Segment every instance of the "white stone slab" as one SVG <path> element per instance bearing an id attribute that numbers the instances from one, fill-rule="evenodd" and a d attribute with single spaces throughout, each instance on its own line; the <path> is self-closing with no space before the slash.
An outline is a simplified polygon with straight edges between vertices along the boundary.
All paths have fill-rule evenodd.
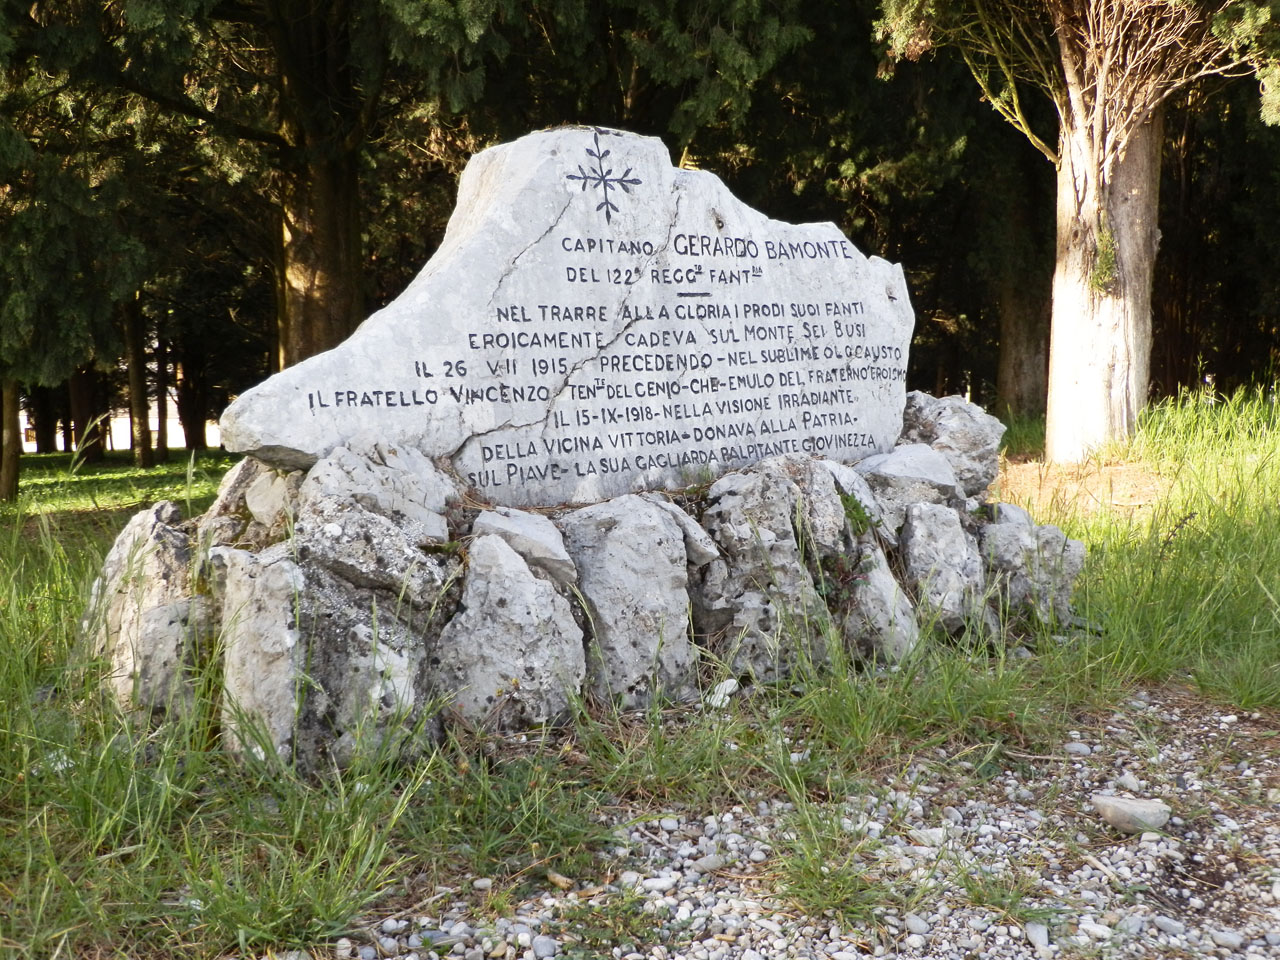
<path id="1" fill-rule="evenodd" d="M 592 501 L 640 490 L 684 486 L 777 454 L 810 453 L 850 461 L 891 449 L 901 429 L 908 345 L 914 322 L 901 267 L 859 253 L 833 224 L 788 225 L 742 205 L 712 173 L 674 168 L 662 141 L 609 130 L 569 127 L 533 134 L 473 156 L 460 181 L 458 204 L 438 252 L 397 301 L 373 315 L 341 346 L 280 373 L 235 400 L 220 422 L 225 445 L 285 468 L 310 465 L 337 446 L 383 441 L 412 447 L 431 457 L 448 457 L 480 497 L 510 507 Z"/>

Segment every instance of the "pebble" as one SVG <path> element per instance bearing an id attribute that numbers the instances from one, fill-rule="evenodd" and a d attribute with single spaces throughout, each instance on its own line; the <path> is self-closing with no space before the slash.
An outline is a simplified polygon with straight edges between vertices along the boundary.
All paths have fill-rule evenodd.
<path id="1" fill-rule="evenodd" d="M 1080 931 L 1093 940 L 1106 940 L 1111 938 L 1113 934 L 1113 930 L 1109 927 L 1105 925 L 1086 921 L 1079 924 Z"/>
<path id="2" fill-rule="evenodd" d="M 1116 785 L 1121 789 L 1136 793 L 1141 790 L 1141 782 L 1133 772 L 1126 770 L 1121 776 L 1116 779 Z"/>
<path id="3" fill-rule="evenodd" d="M 905 769 L 808 808 L 744 787 L 742 805 L 644 815 L 623 809 L 615 822 L 601 822 L 607 836 L 598 871 L 582 869 L 579 890 L 569 893 L 545 881 L 503 917 L 488 917 L 494 880 L 481 876 L 460 889 L 438 888 L 433 917 L 370 919 L 360 936 L 314 954 L 374 960 L 558 960 L 564 956 L 620 960 L 848 960 L 895 956 L 960 960 L 967 954 L 1001 960 L 1054 960 L 1102 953 L 1110 960 L 1142 960 L 1151 955 L 1280 957 L 1280 879 L 1271 874 L 1280 859 L 1280 826 L 1263 801 L 1268 784 L 1280 782 L 1280 758 L 1249 747 L 1244 719 L 1230 729 L 1242 754 L 1223 764 L 1219 715 L 1191 718 L 1156 695 L 1143 696 L 1141 732 L 1115 717 L 1101 729 L 1073 732 L 1058 758 L 976 772 L 974 763 L 939 746 L 910 759 Z M 818 912 L 806 917 L 792 898 L 777 895 L 796 848 L 816 823 L 834 898 L 845 870 L 873 883 L 873 918 L 838 923 Z M 600 909 L 635 911 L 635 947 L 581 943 L 581 929 Z M 1022 883 L 1022 907 L 1061 924 L 1053 934 L 1042 920 L 1015 925 L 978 896 L 975 882 Z M 1171 811 L 1165 822 L 1122 833 L 1101 830 L 1104 806 L 1145 801 Z M 823 757 L 818 748 L 791 732 L 781 755 Z M 1186 790 L 1186 821 L 1171 815 Z M 814 886 L 818 905 L 826 895 L 820 873 Z"/>
<path id="4" fill-rule="evenodd" d="M 1244 939 L 1242 935 L 1235 931 L 1229 930 L 1215 930 L 1210 933 L 1211 940 L 1218 946 L 1228 949 L 1235 950 L 1242 946 Z"/>
<path id="5" fill-rule="evenodd" d="M 1026 923 L 1024 928 L 1025 934 L 1029 942 L 1034 946 L 1038 948 L 1048 948 L 1049 940 L 1047 925 L 1035 921 Z"/>
<path id="6" fill-rule="evenodd" d="M 1173 810 L 1166 804 L 1159 800 L 1131 798 L 1094 793 L 1090 800 L 1100 816 L 1111 826 L 1124 833 L 1135 834 L 1161 830 L 1168 822 Z"/>
<path id="7" fill-rule="evenodd" d="M 1180 936 L 1184 934 L 1186 930 L 1186 925 L 1175 919 L 1160 915 L 1156 915 L 1153 919 L 1154 925 L 1161 931 L 1172 936 Z"/>

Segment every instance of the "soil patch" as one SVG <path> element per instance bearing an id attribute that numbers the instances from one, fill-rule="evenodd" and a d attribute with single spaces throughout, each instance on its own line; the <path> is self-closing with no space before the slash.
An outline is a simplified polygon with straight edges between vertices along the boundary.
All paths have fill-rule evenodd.
<path id="1" fill-rule="evenodd" d="M 1162 475 L 1146 464 L 1131 462 L 1104 463 L 1093 461 L 1077 464 L 1052 464 L 1034 460 L 1016 461 L 1002 459 L 1000 473 L 992 489 L 992 498 L 1024 506 L 1040 521 L 1073 513 L 1090 515 L 1106 510 L 1133 514 L 1152 509 L 1171 487 L 1172 479 Z"/>

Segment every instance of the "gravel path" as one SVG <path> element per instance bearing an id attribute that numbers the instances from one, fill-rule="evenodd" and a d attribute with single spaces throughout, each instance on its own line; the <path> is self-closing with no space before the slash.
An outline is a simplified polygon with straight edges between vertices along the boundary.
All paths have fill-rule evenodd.
<path id="1" fill-rule="evenodd" d="M 332 948 L 335 957 L 491 960 L 596 957 L 635 960 L 907 957 L 964 958 L 1152 957 L 1157 956 L 1280 957 L 1280 722 L 1274 716 L 1232 715 L 1190 697 L 1165 692 L 1140 695 L 1092 728 L 1076 731 L 1050 755 L 1015 756 L 1019 769 L 974 769 L 974 757 L 924 756 L 872 794 L 830 805 L 825 846 L 857 869 L 828 873 L 833 898 L 849 876 L 868 881 L 867 919 L 840 923 L 832 915 L 806 916 L 781 892 L 783 855 L 797 843 L 796 812 L 786 803 L 759 801 L 753 806 L 666 816 L 616 827 L 617 847 L 604 855 L 619 864 L 606 885 L 565 891 L 554 884 L 496 919 L 484 906 L 491 881 L 472 877 L 463 888 L 437 888 L 433 914 L 384 918 Z M 1094 792 L 1161 799 L 1174 811 L 1163 831 L 1124 836 L 1105 824 L 1089 800 Z"/>

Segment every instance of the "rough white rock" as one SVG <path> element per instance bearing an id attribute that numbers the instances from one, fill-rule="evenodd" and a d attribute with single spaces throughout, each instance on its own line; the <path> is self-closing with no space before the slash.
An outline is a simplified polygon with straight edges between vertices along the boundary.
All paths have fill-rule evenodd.
<path id="1" fill-rule="evenodd" d="M 848 586 L 850 602 L 842 624 L 842 632 L 847 646 L 854 650 L 871 653 L 892 661 L 899 661 L 914 650 L 921 637 L 913 605 L 893 576 L 883 550 L 872 538 L 863 536 L 859 546 L 859 559 L 854 567 L 858 578 Z"/>
<path id="2" fill-rule="evenodd" d="M 472 725 L 505 729 L 553 722 L 566 716 L 571 699 L 580 692 L 585 673 L 582 631 L 575 621 L 569 604 L 549 582 L 534 575 L 525 561 L 498 535 L 476 537 L 469 550 L 460 610 L 442 631 L 434 677 L 438 690 L 452 697 L 452 709 Z"/>
<path id="3" fill-rule="evenodd" d="M 292 756 L 298 695 L 305 664 L 305 649 L 295 606 L 306 584 L 301 570 L 282 547 L 269 548 L 260 555 L 226 547 L 213 549 L 214 561 L 225 569 L 221 619 L 224 651 L 223 723 L 232 752 L 250 751 L 262 755 L 269 747 L 285 758 Z"/>
<path id="4" fill-rule="evenodd" d="M 957 396 L 935 398 L 919 391 L 909 391 L 903 416 L 904 426 L 901 441 L 908 443 L 925 443 L 947 458 L 952 467 L 963 495 L 967 497 L 982 496 L 996 477 L 999 469 L 999 446 L 1006 429 L 1003 424 L 980 407 Z"/>
<path id="5" fill-rule="evenodd" d="M 452 610 L 451 591 L 460 564 L 453 556 L 424 554 L 393 523 L 353 502 L 318 500 L 308 503 L 296 537 L 256 554 L 220 546 L 210 551 L 210 567 L 221 614 L 224 645 L 224 714 L 234 750 L 265 750 L 268 745 L 306 769 L 348 764 L 357 753 L 383 747 L 388 736 L 399 743 L 411 735 L 432 694 L 426 670 L 438 636 Z"/>
<path id="6" fill-rule="evenodd" d="M 903 563 L 906 585 L 914 591 L 920 616 L 927 619 L 934 616 L 948 633 L 958 634 L 969 624 L 990 631 L 998 626 L 985 604 L 985 578 L 976 538 L 964 529 L 956 511 L 944 505 L 922 503 L 909 506 L 901 533 L 900 553 Z"/>
<path id="7" fill-rule="evenodd" d="M 299 471 L 283 475 L 277 471 L 261 472 L 245 491 L 244 497 L 246 506 L 253 519 L 269 530 L 280 526 L 292 518 L 302 477 Z"/>
<path id="8" fill-rule="evenodd" d="M 907 506 L 918 503 L 947 503 L 959 497 L 959 490 L 953 469 L 946 457 L 924 444 L 904 444 L 887 453 L 870 456 L 855 464 L 857 471 L 863 475 L 881 507 L 883 527 L 896 535 L 904 521 Z"/>
<path id="9" fill-rule="evenodd" d="M 471 532 L 475 536 L 495 534 L 501 537 L 536 571 L 541 570 L 557 583 L 567 587 L 575 584 L 578 574 L 577 569 L 565 546 L 564 539 L 560 531 L 548 517 L 510 508 L 498 507 L 493 510 L 481 512 L 473 522 Z"/>
<path id="10" fill-rule="evenodd" d="M 1135 834 L 1151 831 L 1159 831 L 1166 825 L 1172 813 L 1172 809 L 1160 800 L 1133 798 L 1096 793 L 1091 796 L 1091 801 L 1100 816 L 1112 827 L 1124 833 Z"/>
<path id="11" fill-rule="evenodd" d="M 712 653 L 728 662 L 731 672 L 767 680 L 783 678 L 798 661 L 807 657 L 822 661 L 827 651 L 819 647 L 829 615 L 804 561 L 795 521 L 803 493 L 778 457 L 721 478 L 710 488 L 702 522 L 723 555 L 705 567 L 690 587 L 696 633 Z"/>
<path id="12" fill-rule="evenodd" d="M 299 493 L 299 514 L 305 513 L 315 501 L 348 499 L 403 526 L 418 542 L 447 541 L 449 533 L 444 513 L 448 503 L 458 495 L 457 486 L 426 457 L 410 448 L 375 442 L 364 453 L 348 447 L 337 447 L 310 469 L 302 483 Z"/>
<path id="13" fill-rule="evenodd" d="M 870 526 L 886 537 L 890 546 L 896 546 L 896 532 L 888 530 L 882 526 L 883 513 L 879 503 L 863 475 L 854 468 L 841 462 L 825 459 L 813 460 L 816 466 L 831 473 L 840 494 L 853 500 L 860 508 Z M 856 536 L 862 535 L 865 530 L 855 528 L 850 531 Z"/>
<path id="14" fill-rule="evenodd" d="M 679 526 L 683 534 L 687 563 L 690 568 L 701 567 L 720 557 L 720 552 L 708 533 L 691 517 L 683 510 L 662 495 L 651 493 L 644 493 L 639 496 L 663 509 Z"/>
<path id="15" fill-rule="evenodd" d="M 584 127 L 561 127 L 483 151 L 472 158 L 461 178 L 457 206 L 438 252 L 399 299 L 366 321 L 344 345 L 289 368 L 241 395 L 222 416 L 221 431 L 227 447 L 290 469 L 309 466 L 341 445 L 364 446 L 374 439 L 452 460 L 460 475 L 485 499 L 510 506 L 591 502 L 643 489 L 679 486 L 759 460 L 770 444 L 823 439 L 827 456 L 850 459 L 891 448 L 901 429 L 906 354 L 914 321 L 901 268 L 860 254 L 833 224 L 787 225 L 743 206 L 712 173 L 674 168 L 661 140 Z M 783 363 L 807 384 L 806 373 L 854 363 L 862 375 L 847 389 L 831 390 L 807 409 L 819 417 L 775 416 L 765 445 L 758 440 L 759 410 L 721 411 L 717 402 L 770 400 L 772 410 L 787 386 L 729 382 L 731 375 L 765 346 L 792 351 Z M 881 359 L 846 360 L 873 344 Z M 713 396 L 695 389 L 693 382 L 721 384 Z M 647 412 L 639 422 L 621 418 L 632 407 Z M 732 436 L 701 429 L 734 426 Z M 794 317 L 815 317 L 806 331 Z"/>
<path id="16" fill-rule="evenodd" d="M 1084 563 L 1085 547 L 1080 541 L 1069 539 L 1055 526 L 1027 527 L 1019 517 L 1005 514 L 1010 517 L 983 527 L 979 536 L 981 550 L 990 581 L 995 586 L 1005 608 L 1012 612 L 1025 612 L 1046 623 L 1066 621 L 1069 617 L 1071 591 Z"/>
<path id="17" fill-rule="evenodd" d="M 104 562 L 103 571 L 93 585 L 83 628 L 96 655 L 110 661 L 108 682 L 119 702 L 151 709 L 180 708 L 189 703 L 192 695 L 186 669 L 196 664 L 202 647 L 210 647 L 214 630 L 213 613 L 207 597 L 193 595 L 192 574 L 193 554 L 187 533 L 178 528 L 182 515 L 176 505 L 165 500 L 135 515 L 117 537 Z"/>
<path id="18" fill-rule="evenodd" d="M 589 687 L 598 698 L 628 710 L 646 708 L 656 694 L 672 699 L 686 699 L 691 695 L 696 654 L 689 640 L 689 605 L 684 533 L 666 509 L 634 494 L 560 515 L 558 519 L 579 571 L 579 588 L 588 610 L 591 636 L 587 666 Z"/>

